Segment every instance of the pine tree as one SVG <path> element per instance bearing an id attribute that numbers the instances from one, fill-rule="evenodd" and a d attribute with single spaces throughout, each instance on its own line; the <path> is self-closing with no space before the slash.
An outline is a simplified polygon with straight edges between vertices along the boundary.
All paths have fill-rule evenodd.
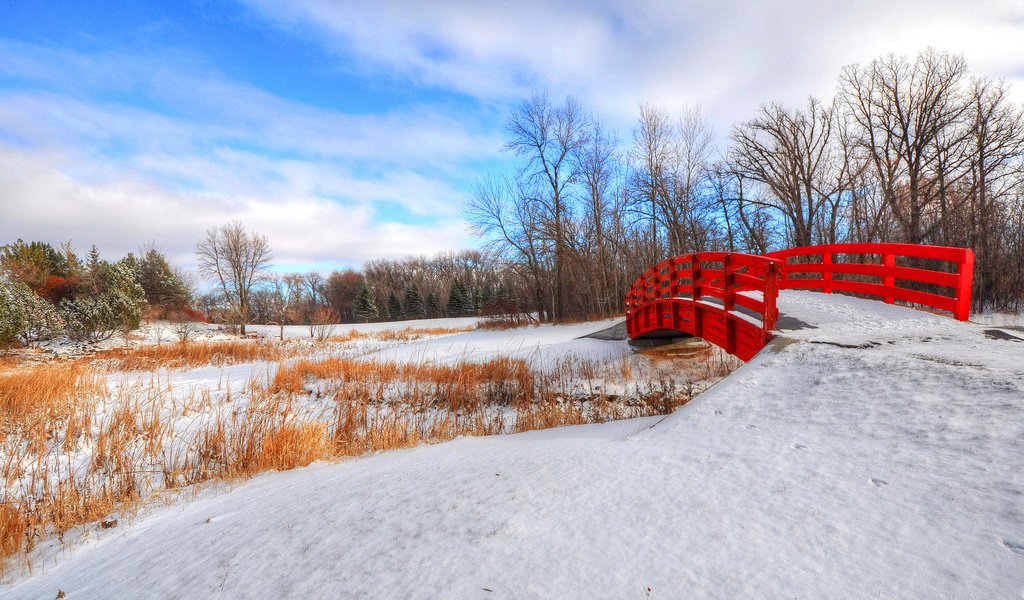
<path id="1" fill-rule="evenodd" d="M 503 283 L 498 287 L 494 298 L 488 307 L 488 311 L 492 314 L 511 314 L 518 313 L 520 310 L 511 290 L 507 285 Z"/>
<path id="2" fill-rule="evenodd" d="M 103 289 L 98 293 L 80 295 L 73 300 L 64 299 L 60 306 L 61 317 L 66 321 L 69 334 L 74 338 L 94 342 L 110 338 L 118 330 L 130 330 L 138 328 L 143 310 L 146 305 L 145 292 L 136 280 L 137 272 L 137 262 L 130 256 L 112 265 L 103 261 L 101 265 L 103 273 Z M 101 262 L 90 257 L 91 269 Z"/>
<path id="3" fill-rule="evenodd" d="M 176 309 L 188 306 L 191 300 L 189 287 L 180 272 L 171 267 L 162 253 L 154 247 L 150 247 L 142 256 L 138 268 L 138 282 L 144 289 L 148 303 L 152 306 L 164 309 Z"/>
<path id="4" fill-rule="evenodd" d="M 19 336 L 25 341 L 29 343 L 53 339 L 63 332 L 65 324 L 54 305 L 40 297 L 25 284 L 17 283 L 14 286 L 14 292 L 18 297 L 23 311 L 24 319 L 23 329 Z"/>
<path id="5" fill-rule="evenodd" d="M 387 300 L 387 309 L 390 320 L 398 320 L 402 319 L 402 308 L 401 303 L 394 291 L 390 291 Z"/>
<path id="6" fill-rule="evenodd" d="M 460 278 L 456 278 L 451 286 L 447 308 L 449 316 L 460 316 L 472 312 L 472 301 L 465 285 Z"/>
<path id="7" fill-rule="evenodd" d="M 493 299 L 493 291 L 491 285 L 484 285 L 478 288 L 477 287 L 477 292 L 474 296 L 475 304 L 475 308 L 478 313 L 488 307 Z"/>
<path id="8" fill-rule="evenodd" d="M 428 295 L 426 303 L 426 313 L 429 318 L 435 318 L 440 316 L 441 308 L 439 299 L 436 293 L 430 292 Z"/>
<path id="9" fill-rule="evenodd" d="M 356 299 L 355 308 L 355 314 L 358 319 L 368 322 L 372 319 L 376 319 L 379 313 L 374 296 L 368 285 L 364 282 Z"/>
<path id="10" fill-rule="evenodd" d="M 16 283 L 10 281 L 5 278 L 0 277 L 0 348 L 4 347 L 22 333 L 24 326 L 24 308 L 15 289 Z"/>
<path id="11" fill-rule="evenodd" d="M 36 242 L 26 243 L 19 238 L 15 243 L 0 246 L 0 271 L 4 272 L 11 281 L 25 283 L 34 291 L 41 289 L 48 278 L 52 276 L 64 278 L 69 276 L 69 269 L 67 257 L 55 250 L 50 244 L 43 242 Z"/>
<path id="12" fill-rule="evenodd" d="M 418 286 L 414 284 L 405 290 L 404 301 L 404 308 L 406 317 L 414 319 L 424 317 L 424 304 L 422 295 Z"/>
<path id="13" fill-rule="evenodd" d="M 110 269 L 110 264 L 101 258 L 97 247 L 94 243 L 90 248 L 86 262 L 84 275 L 82 279 L 81 291 L 90 296 L 96 296 L 103 292 L 106 286 L 108 273 Z"/>

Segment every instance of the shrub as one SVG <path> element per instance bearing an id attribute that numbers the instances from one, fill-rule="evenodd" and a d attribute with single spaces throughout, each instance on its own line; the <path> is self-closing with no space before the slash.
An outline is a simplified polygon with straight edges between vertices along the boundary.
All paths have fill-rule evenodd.
<path id="1" fill-rule="evenodd" d="M 20 335 L 25 342 L 29 343 L 53 339 L 63 332 L 65 324 L 55 306 L 48 301 L 40 297 L 24 284 L 15 284 L 15 292 L 20 298 L 24 316 L 24 323 Z"/>
<path id="2" fill-rule="evenodd" d="M 95 295 L 80 297 L 73 300 L 66 300 L 61 303 L 61 313 L 67 324 L 69 334 L 74 338 L 94 342 L 109 339 L 117 330 L 130 330 L 138 328 L 146 301 L 143 289 L 136 281 L 132 265 L 125 260 L 110 266 L 106 274 L 105 288 Z"/>
<path id="3" fill-rule="evenodd" d="M 19 335 L 21 334 L 24 328 L 24 308 L 14 283 L 4 278 L 0 278 L 0 347 L 5 347 Z"/>

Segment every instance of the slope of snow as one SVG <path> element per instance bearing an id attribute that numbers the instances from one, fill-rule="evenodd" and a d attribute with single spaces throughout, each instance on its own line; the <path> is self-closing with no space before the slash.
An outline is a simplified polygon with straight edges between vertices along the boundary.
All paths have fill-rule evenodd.
<path id="1" fill-rule="evenodd" d="M 468 360 L 480 361 L 504 356 L 523 359 L 538 366 L 550 365 L 561 359 L 572 357 L 603 361 L 618 358 L 629 353 L 629 347 L 625 341 L 615 342 L 581 338 L 612 326 L 623 320 L 619 318 L 607 320 L 566 325 L 536 325 L 524 329 L 502 330 L 478 330 L 454 335 L 397 345 L 367 354 L 363 358 L 374 360 L 405 362 L 435 362 L 447 364 Z"/>
<path id="2" fill-rule="evenodd" d="M 784 332 L 759 356 L 693 402 L 663 420 L 645 419 L 488 438 L 473 438 L 263 476 L 227 489 L 208 490 L 195 499 L 160 507 L 114 529 L 89 531 L 89 537 L 0 591 L 4 598 L 52 598 L 62 589 L 69 599 L 143 597 L 500 598 L 1016 598 L 1024 589 L 1024 342 L 988 338 L 982 326 L 864 300 L 787 291 L 780 298 L 781 313 L 813 326 Z M 480 339 L 476 351 L 509 351 Z"/>

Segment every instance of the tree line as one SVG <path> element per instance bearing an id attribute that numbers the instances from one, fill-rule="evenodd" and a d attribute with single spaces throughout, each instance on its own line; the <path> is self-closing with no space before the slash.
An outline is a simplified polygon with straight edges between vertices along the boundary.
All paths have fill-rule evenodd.
<path id="1" fill-rule="evenodd" d="M 69 241 L 56 248 L 46 242 L 20 240 L 0 247 L 0 348 L 14 341 L 30 344 L 63 337 L 94 343 L 136 330 L 143 320 L 171 321 L 181 339 L 187 339 L 196 320 L 237 328 L 245 336 L 247 324 L 309 325 L 314 336 L 318 328 L 330 324 L 462 316 L 519 314 L 523 311 L 516 279 L 485 254 L 471 250 L 395 260 L 370 260 L 360 272 L 352 269 L 334 271 L 325 276 L 318 272 L 281 274 L 272 270 L 273 253 L 266 237 L 234 221 L 210 229 L 196 245 L 198 277 L 171 265 L 162 252 L 152 244 L 111 263 L 93 245 L 83 259 Z M 204 292 L 197 291 L 200 280 L 208 284 Z"/>
<path id="2" fill-rule="evenodd" d="M 619 312 L 629 284 L 648 267 L 665 258 L 695 251 L 722 250 L 761 253 L 784 247 L 844 242 L 897 242 L 972 247 L 976 253 L 974 307 L 1019 310 L 1024 293 L 1024 108 L 1011 100 L 1007 83 L 969 75 L 964 57 L 929 49 L 912 58 L 893 54 L 842 69 L 834 99 L 809 98 L 802 107 L 767 101 L 751 118 L 731 126 L 726 147 L 716 147 L 714 133 L 699 110 L 691 108 L 676 114 L 648 105 L 641 106 L 635 126 L 624 139 L 570 96 L 557 103 L 545 93 L 536 93 L 512 112 L 506 124 L 506 150 L 519 159 L 514 174 L 488 176 L 477 185 L 468 209 L 474 227 L 504 268 L 516 274 L 532 309 L 553 320 Z"/>
<path id="3" fill-rule="evenodd" d="M 48 243 L 18 241 L 0 247 L 0 348 L 16 340 L 29 344 L 66 336 L 79 341 L 96 342 L 108 339 L 116 333 L 127 333 L 137 328 L 144 316 L 186 323 L 202 317 L 191 308 L 193 296 L 191 280 L 184 272 L 171 266 L 161 252 L 152 246 L 113 262 L 104 259 L 95 245 L 81 258 L 69 241 L 56 249 Z"/>

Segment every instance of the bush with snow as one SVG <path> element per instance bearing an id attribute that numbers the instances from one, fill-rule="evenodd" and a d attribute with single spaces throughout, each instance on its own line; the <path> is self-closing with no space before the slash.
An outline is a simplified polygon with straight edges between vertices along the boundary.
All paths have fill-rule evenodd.
<path id="1" fill-rule="evenodd" d="M 25 312 L 19 295 L 16 289 L 16 284 L 5 278 L 0 278 L 0 347 L 5 347 L 18 336 L 22 333 L 24 326 Z"/>
<path id="2" fill-rule="evenodd" d="M 20 302 L 23 312 L 23 327 L 19 335 L 25 342 L 30 343 L 49 340 L 59 336 L 64 332 L 65 324 L 55 306 L 48 301 L 40 297 L 24 284 L 18 283 L 14 285 L 14 291 Z"/>
<path id="3" fill-rule="evenodd" d="M 101 341 L 110 338 L 117 330 L 132 330 L 139 327 L 143 310 L 146 305 L 145 292 L 136 280 L 132 264 L 128 261 L 121 261 L 110 266 L 105 275 L 104 289 L 97 294 L 63 301 L 60 307 L 60 312 L 67 324 L 68 332 L 71 337 L 91 342 Z"/>

